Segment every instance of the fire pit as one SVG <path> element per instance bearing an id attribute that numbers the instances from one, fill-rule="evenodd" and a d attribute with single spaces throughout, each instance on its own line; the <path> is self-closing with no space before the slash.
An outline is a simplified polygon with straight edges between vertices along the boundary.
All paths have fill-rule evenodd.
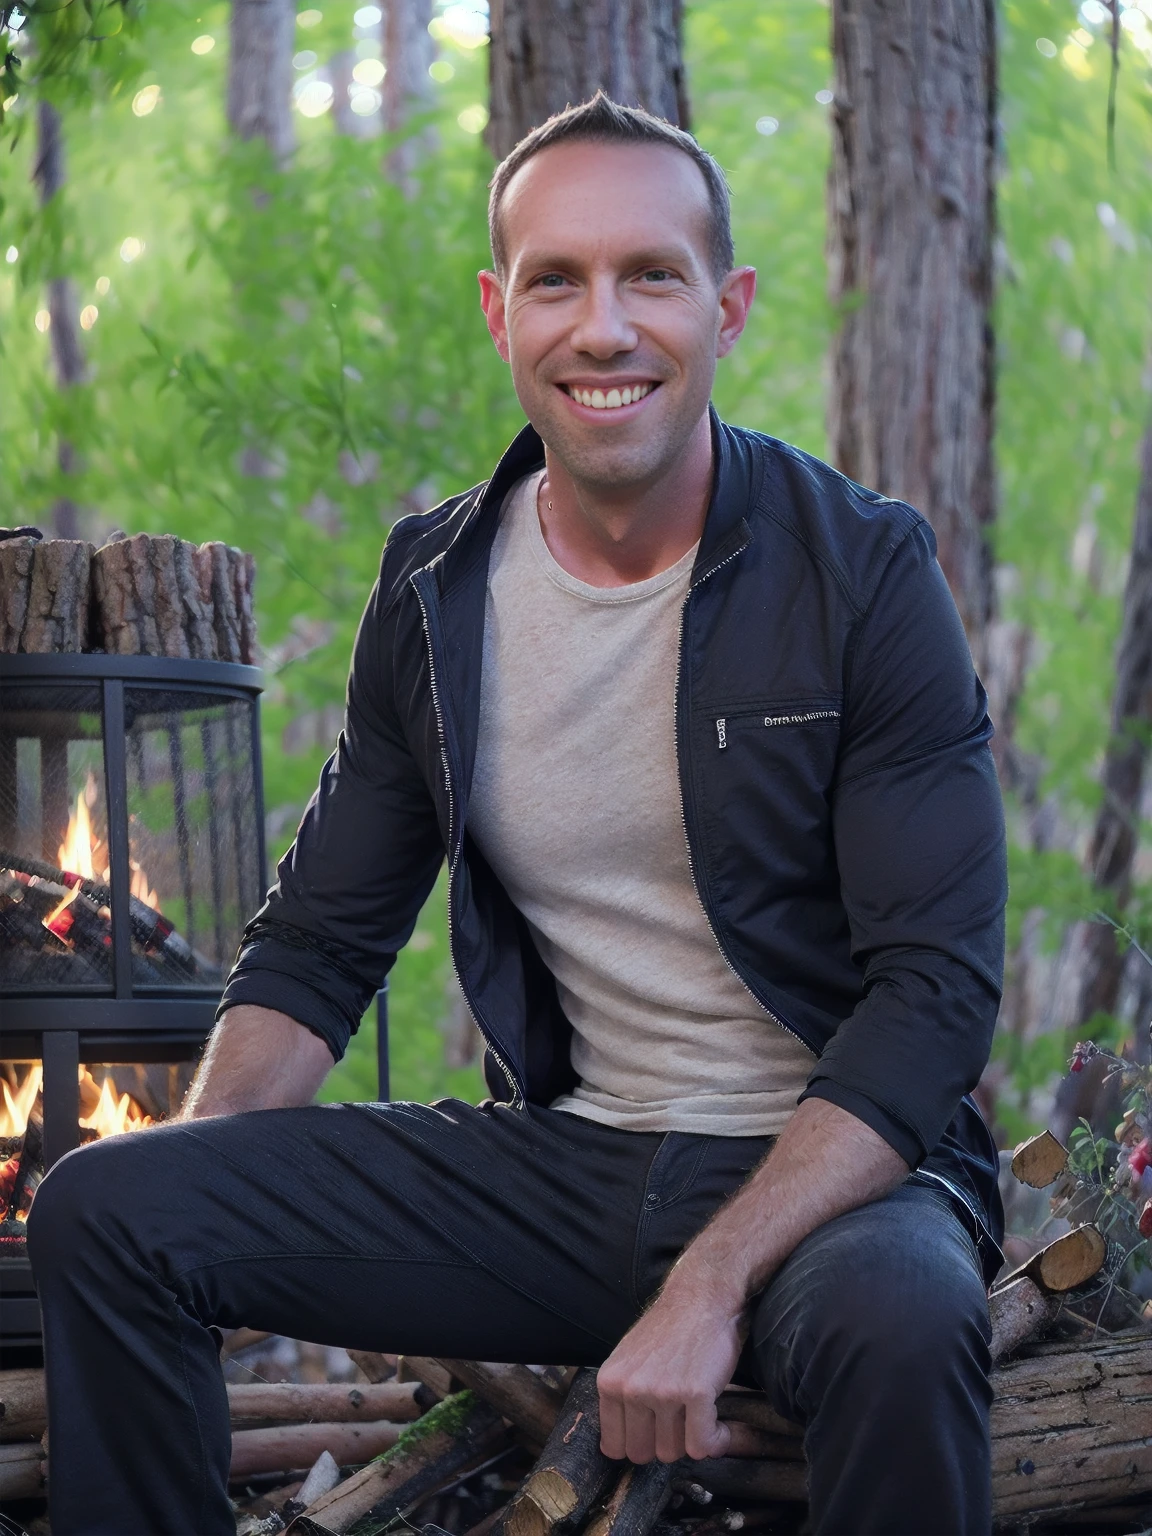
<path id="1" fill-rule="evenodd" d="M 44 1169 L 83 1140 L 131 1129 L 175 1108 L 182 1087 L 175 1064 L 194 1059 L 211 1027 L 220 991 L 246 922 L 263 898 L 265 869 L 258 722 L 259 669 L 237 663 L 137 655 L 35 654 L 0 658 L 0 1342 L 36 1341 L 40 1324 L 24 1249 L 24 1218 Z"/>

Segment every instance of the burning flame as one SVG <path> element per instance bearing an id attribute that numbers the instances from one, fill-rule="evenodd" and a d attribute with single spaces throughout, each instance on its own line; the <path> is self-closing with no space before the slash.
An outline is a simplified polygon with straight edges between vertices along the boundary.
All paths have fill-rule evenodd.
<path id="1" fill-rule="evenodd" d="M 0 1138 L 9 1138 L 22 1135 L 26 1129 L 30 1112 L 40 1090 L 42 1082 L 42 1067 L 37 1062 L 30 1069 L 21 1082 L 15 1085 L 10 1084 L 6 1077 L 0 1078 L 0 1091 L 2 1095 L 2 1107 L 0 1111 Z"/>
<path id="2" fill-rule="evenodd" d="M 125 1090 L 117 1099 L 114 1080 L 108 1076 L 100 1087 L 96 1106 L 91 1115 L 81 1118 L 79 1123 L 82 1128 L 94 1131 L 99 1138 L 142 1128 L 153 1123 L 151 1117 L 145 1114 Z M 95 1082 L 86 1069 L 81 1068 L 81 1086 L 95 1089 Z"/>
<path id="3" fill-rule="evenodd" d="M 58 851 L 58 862 L 63 869 L 90 879 L 96 878 L 93 861 L 98 842 L 92 830 L 86 791 L 82 790 L 77 797 L 75 810 L 70 817 L 66 836 Z"/>
<path id="4" fill-rule="evenodd" d="M 127 1092 L 117 1093 L 114 1078 L 109 1074 L 100 1086 L 86 1067 L 81 1066 L 78 1081 L 82 1102 L 95 1103 L 90 1113 L 79 1118 L 80 1127 L 93 1132 L 99 1138 L 141 1128 L 154 1122 Z M 0 1138 L 15 1138 L 24 1134 L 30 1114 L 42 1087 L 43 1075 L 41 1064 L 35 1062 L 18 1083 L 9 1080 L 9 1076 L 0 1076 Z"/>
<path id="5" fill-rule="evenodd" d="M 97 793 L 94 775 L 90 773 L 84 789 L 78 794 L 75 809 L 70 816 L 66 835 L 58 850 L 58 863 L 62 870 L 86 879 L 100 879 L 106 884 L 111 878 L 104 847 L 93 831 L 89 807 L 95 801 Z M 130 858 L 130 893 L 156 912 L 161 913 L 160 897 L 150 886 L 146 875 L 137 861 Z M 73 887 L 62 898 L 56 907 L 43 920 L 43 925 L 66 943 L 72 919 L 63 915 L 79 894 L 79 887 Z M 102 872 L 97 872 L 95 860 L 99 851 L 104 852 Z"/>

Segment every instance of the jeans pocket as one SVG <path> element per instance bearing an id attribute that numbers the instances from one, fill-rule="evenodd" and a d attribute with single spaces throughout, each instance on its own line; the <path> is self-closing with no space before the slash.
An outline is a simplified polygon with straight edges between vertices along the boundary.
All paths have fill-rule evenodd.
<path id="1" fill-rule="evenodd" d="M 685 1246 L 696 1236 L 730 1195 L 741 1186 L 763 1158 L 773 1138 L 733 1138 L 670 1132 L 665 1136 L 650 1166 L 637 1228 L 633 1262 L 633 1296 L 638 1309 L 646 1305 Z"/>

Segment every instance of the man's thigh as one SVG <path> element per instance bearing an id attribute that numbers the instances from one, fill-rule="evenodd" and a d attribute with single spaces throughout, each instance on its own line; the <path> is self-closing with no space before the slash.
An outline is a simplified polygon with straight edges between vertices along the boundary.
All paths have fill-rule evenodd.
<path id="1" fill-rule="evenodd" d="M 411 1104 L 314 1106 L 179 1123 L 91 1145 L 68 1158 L 47 1178 L 34 1208 L 31 1246 L 34 1263 L 50 1272 L 55 1248 L 65 1245 L 59 1268 L 77 1264 L 76 1238 L 93 1272 L 125 1263 L 144 1265 L 199 1322 L 260 1327 L 323 1341 L 396 1350 L 578 1361 L 602 1358 L 635 1317 L 631 1283 L 634 1244 L 647 1170 L 661 1137 L 612 1131 L 564 1114 L 446 1101 L 434 1106 Z"/>
<path id="2" fill-rule="evenodd" d="M 945 1192 L 907 1181 L 888 1197 L 853 1210 L 815 1230 L 797 1248 L 755 1303 L 748 1348 L 757 1374 L 781 1412 L 802 1423 L 812 1422 L 833 1382 L 842 1384 L 846 1373 L 861 1369 L 866 1376 L 881 1371 L 889 1382 L 906 1382 L 911 1393 L 937 1369 L 948 1372 L 957 1360 L 986 1373 L 990 1365 L 988 1308 L 977 1247 Z"/>

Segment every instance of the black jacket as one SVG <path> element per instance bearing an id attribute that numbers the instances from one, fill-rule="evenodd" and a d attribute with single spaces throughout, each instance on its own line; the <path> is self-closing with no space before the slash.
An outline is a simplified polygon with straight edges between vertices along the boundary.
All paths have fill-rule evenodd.
<path id="1" fill-rule="evenodd" d="M 988 1058 L 1002 981 L 1005 839 L 985 701 L 927 523 L 911 507 L 864 490 L 814 458 L 780 442 L 713 419 L 715 485 L 682 619 L 676 721 L 685 831 L 698 892 L 724 957 L 771 1015 L 818 1054 L 805 1095 L 826 1098 L 860 1117 L 927 1178 L 944 1177 L 999 1236 L 994 1144 L 968 1095 Z M 467 831 L 468 800 L 476 748 L 487 565 L 501 505 L 510 486 L 543 462 L 540 439 L 527 427 L 507 451 L 490 482 L 393 527 L 355 645 L 345 728 L 266 903 L 249 927 L 221 1007 L 253 1002 L 284 1011 L 324 1038 L 337 1058 L 413 927 L 447 852 L 452 956 L 467 1000 L 489 1044 L 488 1081 L 498 1096 L 545 1104 L 573 1085 L 567 1020 L 524 923 Z"/>

